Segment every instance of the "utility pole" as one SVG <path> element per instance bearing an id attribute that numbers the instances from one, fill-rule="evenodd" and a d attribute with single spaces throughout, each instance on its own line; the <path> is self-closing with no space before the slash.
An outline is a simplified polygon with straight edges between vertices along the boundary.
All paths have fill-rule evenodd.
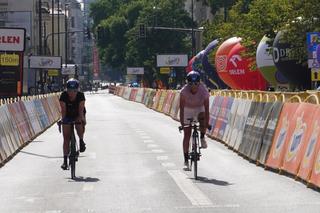
<path id="1" fill-rule="evenodd" d="M 42 55 L 42 2 L 43 1 L 39 0 L 38 4 L 39 20 L 39 49 L 38 54 L 41 55 Z M 41 93 L 42 91 L 42 84 L 43 82 L 42 71 L 40 68 L 40 79 Z M 38 93 L 37 90 L 37 88 L 35 88 L 36 90 L 36 94 Z M 35 80 L 36 78 L 36 72 L 35 74 Z"/>
<path id="2" fill-rule="evenodd" d="M 38 8 L 39 12 L 38 16 L 39 14 L 39 47 L 38 54 L 41 55 L 42 53 L 42 0 L 39 0 Z"/>
<path id="3" fill-rule="evenodd" d="M 58 56 L 60 56 L 60 33 L 59 35 L 60 31 L 60 0 L 57 0 L 58 8 L 57 6 L 58 14 L 58 19 L 57 17 L 58 27 L 57 25 L 58 29 L 57 27 L 58 33 Z"/>
<path id="4" fill-rule="evenodd" d="M 52 33 L 54 33 L 54 0 L 52 0 Z M 51 47 L 52 51 L 52 54 L 50 54 L 54 56 L 55 55 L 54 46 L 54 36 L 52 39 L 52 49 Z"/>
<path id="5" fill-rule="evenodd" d="M 67 10 L 67 3 L 65 3 L 65 67 L 67 67 L 68 55 L 68 40 L 67 42 L 68 36 L 68 25 Z"/>
<path id="6" fill-rule="evenodd" d="M 192 58 L 194 55 L 194 51 L 195 53 L 194 47 L 195 49 L 194 45 L 195 47 L 194 42 L 194 2 L 195 1 L 191 0 L 191 6 L 192 22 L 192 26 L 191 30 L 192 36 L 191 34 L 192 46 Z"/>

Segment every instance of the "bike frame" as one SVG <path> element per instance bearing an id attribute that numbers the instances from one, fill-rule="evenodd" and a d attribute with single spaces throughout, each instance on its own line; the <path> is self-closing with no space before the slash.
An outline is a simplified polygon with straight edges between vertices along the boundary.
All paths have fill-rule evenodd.
<path id="1" fill-rule="evenodd" d="M 82 123 L 72 122 L 68 123 L 64 123 L 61 121 L 58 122 L 59 130 L 60 134 L 61 132 L 61 126 L 62 124 L 66 125 L 70 125 L 71 127 L 71 131 L 69 147 L 69 164 L 71 168 L 71 179 L 73 179 L 77 176 L 75 176 L 76 166 L 76 162 L 78 159 L 79 154 L 77 146 L 77 142 L 74 131 L 75 127 L 75 124 L 80 124 Z"/>

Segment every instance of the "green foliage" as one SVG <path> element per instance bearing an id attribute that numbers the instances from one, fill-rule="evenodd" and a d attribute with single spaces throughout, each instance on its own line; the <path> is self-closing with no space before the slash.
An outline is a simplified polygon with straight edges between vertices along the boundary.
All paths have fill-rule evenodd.
<path id="1" fill-rule="evenodd" d="M 228 19 L 226 23 L 221 14 L 216 15 L 212 23 L 206 26 L 207 31 L 204 35 L 207 42 L 219 37 L 223 41 L 234 36 L 243 38 L 242 43 L 247 49 L 247 55 L 254 57 L 259 43 L 263 36 L 266 35 L 271 39 L 270 44 L 272 45 L 274 38 L 278 31 L 282 30 L 286 32 L 283 38 L 283 42 L 289 42 L 293 48 L 292 53 L 297 60 L 306 61 L 306 32 L 320 32 L 320 19 L 319 17 L 320 5 L 318 0 L 257 0 L 253 1 L 245 0 L 239 0 L 228 10 Z M 210 5 L 215 3 L 215 7 L 223 7 L 223 0 L 209 0 Z"/>
<path id="2" fill-rule="evenodd" d="M 150 81 L 159 76 L 158 69 L 156 66 L 156 54 L 167 53 L 187 53 L 191 50 L 190 45 L 191 42 L 190 33 L 166 30 L 159 30 L 152 28 L 157 26 L 168 27 L 190 28 L 192 23 L 190 18 L 184 7 L 184 0 L 161 0 L 156 2 L 145 0 L 120 1 L 114 0 L 99 0 L 91 6 L 92 10 L 97 8 L 96 12 L 91 11 L 91 16 L 93 17 L 97 41 L 102 60 L 105 64 L 123 72 L 127 66 L 145 66 L 145 75 Z M 138 38 L 139 26 L 142 23 L 147 26 L 146 38 Z"/>

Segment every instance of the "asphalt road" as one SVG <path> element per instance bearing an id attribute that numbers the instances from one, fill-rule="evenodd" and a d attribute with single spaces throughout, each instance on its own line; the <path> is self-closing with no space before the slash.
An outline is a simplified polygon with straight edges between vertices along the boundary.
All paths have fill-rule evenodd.
<path id="1" fill-rule="evenodd" d="M 63 160 L 62 155 L 62 137 L 55 125 L 33 141 L 3 167 L 0 170 L 0 212 L 48 213 L 117 212 L 157 212 L 161 213 L 174 212 L 193 213 L 198 212 L 253 213 L 320 212 L 320 193 L 308 188 L 303 184 L 291 178 L 268 171 L 245 160 L 218 142 L 208 139 L 209 148 L 203 151 L 203 156 L 199 164 L 199 180 L 194 180 L 192 173 L 183 170 L 182 143 L 182 137 L 177 128 L 179 123 L 164 115 L 149 109 L 141 104 L 127 101 L 121 98 L 99 91 L 99 94 L 86 94 L 87 100 L 87 122 L 85 140 L 87 144 L 87 150 L 81 156 L 77 165 L 77 180 L 70 180 L 70 171 L 63 171 L 59 168 Z"/>

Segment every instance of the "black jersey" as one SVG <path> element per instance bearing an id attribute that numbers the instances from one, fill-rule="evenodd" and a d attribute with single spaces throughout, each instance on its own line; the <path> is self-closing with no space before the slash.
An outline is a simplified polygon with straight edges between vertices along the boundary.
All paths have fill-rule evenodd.
<path id="1" fill-rule="evenodd" d="M 69 98 L 68 94 L 65 90 L 61 95 L 59 100 L 65 103 L 66 105 L 66 117 L 73 118 L 75 118 L 79 116 L 79 105 L 81 101 L 85 101 L 85 97 L 83 92 L 77 92 L 77 95 L 74 101 L 70 101 Z M 84 114 L 86 112 L 85 108 L 84 110 Z"/>

